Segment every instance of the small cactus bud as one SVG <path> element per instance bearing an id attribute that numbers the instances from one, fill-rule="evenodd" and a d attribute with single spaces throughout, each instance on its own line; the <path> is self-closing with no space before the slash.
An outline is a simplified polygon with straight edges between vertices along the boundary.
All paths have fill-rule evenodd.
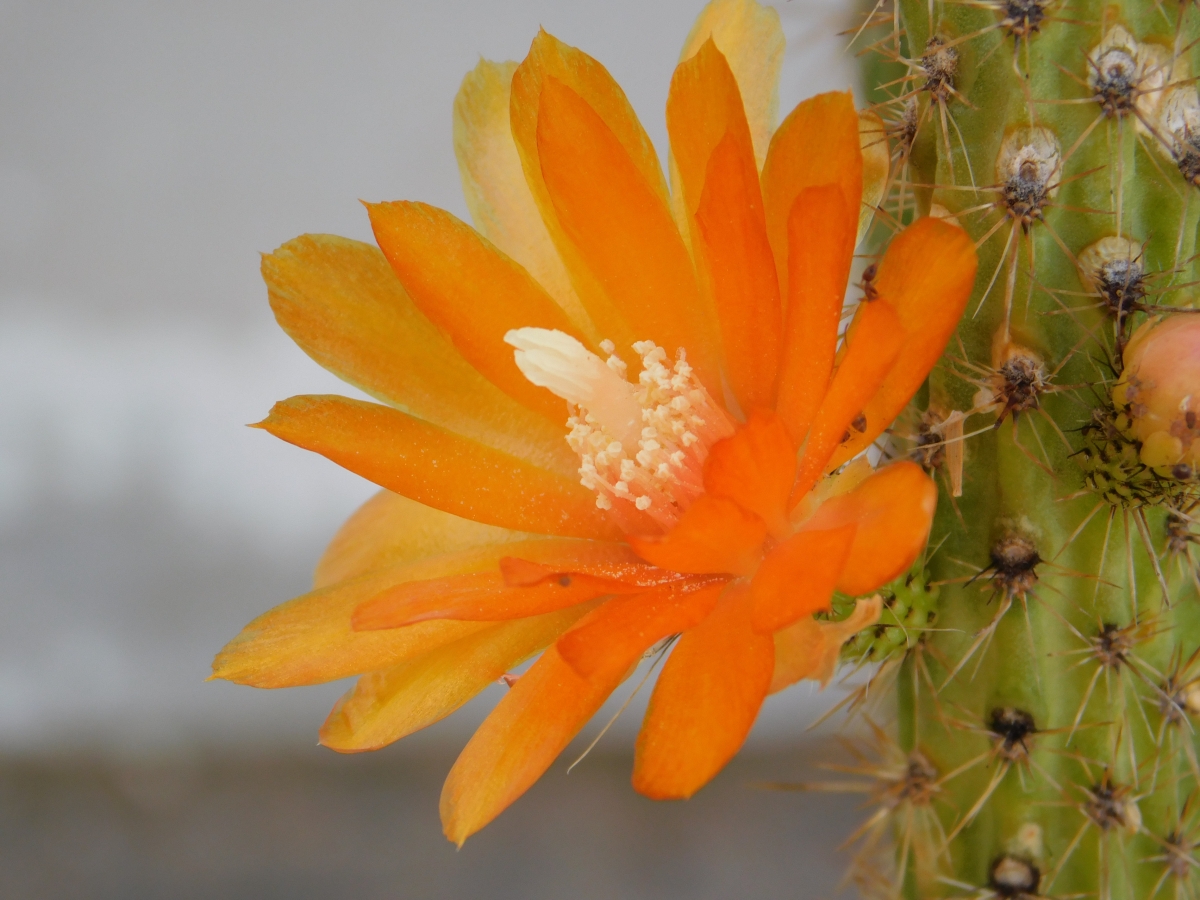
<path id="1" fill-rule="evenodd" d="M 1200 417 L 1200 320 L 1188 315 L 1181 315 L 1162 320 L 1152 320 L 1142 325 L 1132 337 L 1124 355 L 1125 369 L 1113 393 L 1115 403 L 1128 410 L 1131 432 L 1141 443 L 1140 458 L 1145 465 L 1156 468 L 1181 465 L 1194 468 L 1200 461 Z"/>

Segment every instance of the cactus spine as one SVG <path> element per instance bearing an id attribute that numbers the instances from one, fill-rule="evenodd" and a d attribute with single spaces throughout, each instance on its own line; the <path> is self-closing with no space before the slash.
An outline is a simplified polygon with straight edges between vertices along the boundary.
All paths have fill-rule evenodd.
<path id="1" fill-rule="evenodd" d="M 1195 87 L 1200 9 L 1177 0 L 896 0 L 894 9 L 880 0 L 856 40 L 892 145 L 896 171 L 879 223 L 898 223 L 919 214 L 953 215 L 980 244 L 980 280 L 959 332 L 911 417 L 911 442 L 897 432 L 893 446 L 947 475 L 927 562 L 897 589 L 880 627 L 848 646 L 847 655 L 884 661 L 880 676 L 894 675 L 897 728 L 885 741 L 887 775 L 875 794 L 897 840 L 897 868 L 861 886 L 892 896 L 1022 898 L 1088 896 L 1126 900 L 1196 897 L 1200 891 L 1200 777 L 1195 740 L 1200 717 L 1200 601 L 1194 552 L 1196 486 L 1191 459 L 1154 457 L 1133 423 L 1142 407 L 1126 386 L 1129 339 L 1141 322 L 1193 304 L 1200 200 L 1200 106 Z M 1134 378 L 1134 393 L 1154 387 Z M 1187 448 L 1193 421 L 1180 432 Z"/>

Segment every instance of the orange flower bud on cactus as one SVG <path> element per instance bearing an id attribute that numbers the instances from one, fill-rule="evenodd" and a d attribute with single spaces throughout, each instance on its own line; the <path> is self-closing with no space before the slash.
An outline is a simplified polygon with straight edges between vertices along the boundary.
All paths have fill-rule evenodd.
<path id="1" fill-rule="evenodd" d="M 1195 468 L 1200 459 L 1200 419 L 1200 319 L 1187 315 L 1178 315 L 1171 318 L 1147 321 L 1137 330 L 1125 351 L 1125 369 L 1113 393 L 1117 404 L 1127 408 L 1132 433 L 1142 444 L 1140 455 L 1143 463 L 1153 467 L 1185 465 Z"/>

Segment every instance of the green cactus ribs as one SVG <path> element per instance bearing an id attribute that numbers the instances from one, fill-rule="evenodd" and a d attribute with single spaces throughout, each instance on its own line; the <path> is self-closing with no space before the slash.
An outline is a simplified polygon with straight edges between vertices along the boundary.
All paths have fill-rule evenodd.
<path id="1" fill-rule="evenodd" d="M 863 895 L 912 899 L 1097 897 L 1101 900 L 1182 900 L 1200 897 L 1200 573 L 1200 316 L 1196 316 L 1200 206 L 1200 7 L 1192 0 L 879 0 L 854 31 L 870 101 L 886 124 L 893 170 L 875 221 L 895 229 L 924 214 L 953 219 L 969 231 L 980 250 L 980 279 L 958 333 L 904 421 L 880 446 L 885 455 L 907 455 L 938 476 L 941 500 L 925 560 L 887 590 L 881 619 L 843 651 L 875 680 L 848 705 L 870 713 L 870 745 L 856 769 L 875 802 L 853 875 Z M 878 854 L 886 834 L 893 840 L 890 859 Z"/>

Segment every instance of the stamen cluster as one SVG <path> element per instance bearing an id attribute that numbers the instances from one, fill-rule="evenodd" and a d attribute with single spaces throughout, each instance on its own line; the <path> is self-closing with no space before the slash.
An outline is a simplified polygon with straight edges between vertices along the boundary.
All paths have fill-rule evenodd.
<path id="1" fill-rule="evenodd" d="M 669 528 L 688 505 L 703 492 L 702 473 L 709 446 L 733 433 L 733 428 L 696 377 L 681 347 L 673 364 L 669 366 L 666 351 L 651 341 L 640 341 L 632 347 L 641 356 L 642 367 L 634 397 L 641 410 L 642 426 L 636 448 L 627 446 L 583 405 L 577 405 L 575 414 L 568 419 L 568 445 L 581 456 L 580 474 L 582 486 L 597 492 L 597 507 L 608 510 L 614 509 L 614 501 L 627 501 L 656 520 L 663 528 Z M 607 340 L 600 346 L 609 356 L 606 365 L 624 379 L 627 366 L 613 354 L 615 346 Z"/>

